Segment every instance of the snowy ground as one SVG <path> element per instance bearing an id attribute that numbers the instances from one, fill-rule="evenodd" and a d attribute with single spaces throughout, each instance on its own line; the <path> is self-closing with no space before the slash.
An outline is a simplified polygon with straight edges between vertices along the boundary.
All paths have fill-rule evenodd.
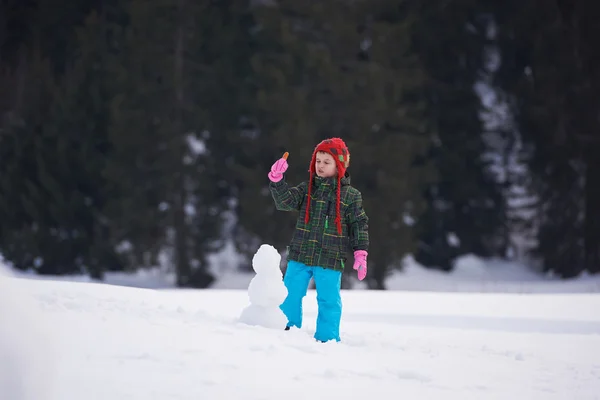
<path id="1" fill-rule="evenodd" d="M 445 399 L 600 399 L 600 294 L 441 293 L 408 291 L 345 291 L 342 342 L 321 344 L 312 340 L 316 315 L 315 291 L 310 291 L 305 302 L 305 325 L 302 330 L 285 331 L 244 325 L 236 321 L 248 301 L 247 290 L 152 290 L 83 282 L 22 279 L 0 277 L 0 399 L 5 400 L 245 399 L 314 400 L 335 398 L 350 399 Z M 14 382 L 21 383 L 29 392 L 19 391 Z"/>
<path id="2" fill-rule="evenodd" d="M 600 275 L 592 276 L 583 276 L 566 281 L 533 272 L 529 266 L 520 263 L 497 260 L 484 260 L 474 256 L 467 255 L 459 258 L 453 272 L 447 273 L 437 270 L 427 269 L 417 263 L 410 257 L 406 257 L 402 271 L 394 271 L 386 280 L 386 289 L 393 290 L 448 292 L 516 293 L 600 293 Z M 113 285 L 153 289 L 163 289 L 174 288 L 175 276 L 165 268 L 145 269 L 132 274 L 117 272 L 107 272 L 104 282 Z M 238 273 L 232 267 L 235 256 L 229 252 L 213 260 L 213 270 L 217 279 L 211 289 L 235 289 L 246 290 L 255 273 Z M 87 276 L 59 276 L 43 277 L 29 273 L 13 271 L 17 275 L 37 279 L 62 280 L 80 282 L 94 282 Z M 367 288 L 355 279 L 353 289 L 358 290 Z M 0 255 L 0 266 L 2 260 Z"/>

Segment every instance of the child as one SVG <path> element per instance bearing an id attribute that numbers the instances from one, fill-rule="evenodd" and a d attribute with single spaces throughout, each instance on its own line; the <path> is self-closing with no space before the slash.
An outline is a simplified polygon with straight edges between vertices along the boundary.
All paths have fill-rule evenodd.
<path id="1" fill-rule="evenodd" d="M 349 244 L 354 252 L 354 263 L 353 268 L 357 271 L 359 280 L 363 280 L 367 272 L 367 253 L 369 244 L 368 231 L 368 217 L 363 209 L 361 193 L 350 185 L 350 177 L 346 170 L 349 166 L 350 156 L 347 146 L 341 138 L 333 138 L 322 141 L 315 147 L 309 169 L 309 180 L 294 187 L 289 186 L 282 177 L 288 166 L 285 156 L 274 163 L 268 176 L 271 182 L 269 187 L 277 209 L 284 211 L 299 211 L 295 231 L 288 249 L 287 268 L 284 279 L 284 283 L 288 291 L 287 297 L 280 307 L 288 319 L 287 330 L 292 326 L 302 327 L 302 301 L 307 292 L 310 279 L 314 277 L 317 293 L 318 313 L 314 338 L 322 342 L 333 340 L 340 341 L 339 333 L 342 305 L 340 293 L 342 272 L 345 265 L 347 248 Z"/>

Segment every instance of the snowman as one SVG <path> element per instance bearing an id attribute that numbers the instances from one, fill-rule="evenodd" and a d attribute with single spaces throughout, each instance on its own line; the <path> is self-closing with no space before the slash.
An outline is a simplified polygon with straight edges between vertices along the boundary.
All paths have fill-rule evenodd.
<path id="1" fill-rule="evenodd" d="M 279 266 L 280 264 L 281 256 L 273 246 L 266 244 L 262 244 L 255 254 L 252 261 L 253 268 L 257 275 L 251 281 L 248 287 L 248 296 L 251 304 L 243 310 L 240 316 L 239 321 L 246 324 L 260 326 L 275 329 L 284 329 L 287 323 L 287 318 L 279 307 L 283 302 L 287 295 L 287 289 L 284 285 L 283 280 L 283 275 Z"/>

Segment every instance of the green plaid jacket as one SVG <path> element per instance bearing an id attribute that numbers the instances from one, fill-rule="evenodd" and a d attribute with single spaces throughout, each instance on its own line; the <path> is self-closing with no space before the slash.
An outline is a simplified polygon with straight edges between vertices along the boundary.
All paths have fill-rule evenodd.
<path id="1" fill-rule="evenodd" d="M 335 222 L 336 212 L 336 193 L 337 179 L 331 178 L 323 178 L 315 176 L 311 193 L 310 220 L 307 226 L 304 221 L 306 206 L 308 199 L 308 183 L 304 182 L 294 187 L 290 187 L 283 179 L 276 183 L 271 182 L 269 187 L 277 209 L 283 211 L 294 211 L 299 212 L 293 236 L 288 249 L 287 260 L 293 260 L 301 262 L 309 266 L 319 266 L 336 270 L 343 271 L 346 262 L 348 250 L 368 250 L 369 245 L 368 226 L 368 218 L 363 208 L 361 193 L 350 185 L 350 178 L 347 172 L 341 181 L 340 206 L 342 217 L 342 235 L 338 234 Z"/>

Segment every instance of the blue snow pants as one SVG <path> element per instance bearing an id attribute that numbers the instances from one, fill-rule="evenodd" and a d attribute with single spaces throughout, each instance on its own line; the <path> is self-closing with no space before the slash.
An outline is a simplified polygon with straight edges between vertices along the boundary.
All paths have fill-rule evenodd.
<path id="1" fill-rule="evenodd" d="M 341 341 L 339 335 L 342 307 L 340 291 L 342 272 L 317 266 L 308 266 L 297 261 L 289 260 L 284 279 L 284 284 L 288 291 L 288 295 L 280 307 L 288 319 L 288 326 L 302 327 L 302 301 L 306 294 L 311 277 L 314 277 L 317 295 L 318 311 L 316 326 L 315 339 L 324 342 L 331 340 Z"/>

